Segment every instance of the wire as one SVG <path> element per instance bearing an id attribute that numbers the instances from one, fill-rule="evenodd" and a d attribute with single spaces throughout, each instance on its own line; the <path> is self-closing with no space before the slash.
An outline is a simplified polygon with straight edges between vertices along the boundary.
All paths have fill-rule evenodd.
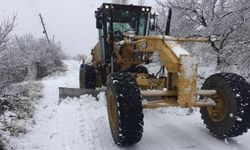
<path id="1" fill-rule="evenodd" d="M 35 1 L 29 0 L 25 0 L 25 1 L 30 8 L 31 10 L 35 15 L 36 16 L 39 14 L 41 14 L 36 4 L 35 5 Z M 47 30 L 46 28 L 47 32 L 47 36 L 48 35 L 48 31 L 51 31 L 47 28 L 49 27 L 45 25 L 45 24 L 44 22 L 44 26 L 46 26 Z M 32 31 L 36 29 L 37 28 L 37 24 L 35 27 L 33 27 Z"/>
<path id="2" fill-rule="evenodd" d="M 39 10 L 39 7 L 37 7 L 37 2 L 36 4 L 35 0 L 28 0 L 33 7 L 33 8 L 37 13 L 41 12 Z"/>
<path id="3" fill-rule="evenodd" d="M 162 71 L 162 75 L 159 76 L 162 76 L 164 72 L 164 65 L 162 65 L 162 66 L 155 76 L 154 77 L 154 78 L 158 78 L 157 77 Z"/>
<path id="4" fill-rule="evenodd" d="M 39 13 L 37 12 L 36 11 L 32 6 L 31 3 L 28 3 L 31 1 L 25 0 L 26 3 L 29 7 L 32 12 L 36 15 Z"/>
<path id="5" fill-rule="evenodd" d="M 41 12 L 37 9 L 39 8 L 34 6 L 36 5 L 29 0 L 25 0 L 26 4 L 28 5 L 30 9 L 34 14 L 37 18 L 38 13 L 39 15 L 40 13 Z M 37 28 L 38 24 L 37 22 L 37 26 L 36 24 L 32 29 L 31 32 L 35 30 Z M 39 23 L 40 25 L 40 20 Z"/>
<path id="6" fill-rule="evenodd" d="M 34 26 L 30 32 L 31 33 L 33 33 L 36 29 L 37 31 L 37 28 L 40 24 L 40 22 L 39 22 L 35 25 Z"/>

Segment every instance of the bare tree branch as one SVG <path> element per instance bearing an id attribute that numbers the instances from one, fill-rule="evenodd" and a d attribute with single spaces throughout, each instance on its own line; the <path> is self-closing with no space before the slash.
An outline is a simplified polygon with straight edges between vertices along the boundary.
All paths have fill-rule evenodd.
<path id="1" fill-rule="evenodd" d="M 213 21 L 215 16 L 216 11 L 215 13 L 216 4 L 218 1 L 219 0 L 214 0 L 211 5 L 212 5 L 211 9 L 212 15 L 211 16 L 211 20 L 209 21 Z"/>
<path id="2" fill-rule="evenodd" d="M 5 46 L 6 48 L 6 45 L 9 39 L 8 38 L 8 34 L 9 36 L 10 32 L 12 32 L 15 26 L 16 15 L 14 15 L 12 19 L 8 19 L 3 21 L 0 26 L 0 52 L 2 48 L 3 50 Z"/>

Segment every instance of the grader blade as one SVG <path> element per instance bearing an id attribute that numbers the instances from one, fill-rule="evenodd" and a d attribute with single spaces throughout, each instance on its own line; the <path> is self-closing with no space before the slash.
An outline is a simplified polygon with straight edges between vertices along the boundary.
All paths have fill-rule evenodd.
<path id="1" fill-rule="evenodd" d="M 94 96 L 92 97 L 97 97 L 97 95 L 101 92 L 103 92 L 107 90 L 105 89 L 85 89 L 73 88 L 59 87 L 59 99 L 67 98 L 68 97 L 72 98 L 75 97 L 79 98 L 82 95 L 88 94 Z"/>

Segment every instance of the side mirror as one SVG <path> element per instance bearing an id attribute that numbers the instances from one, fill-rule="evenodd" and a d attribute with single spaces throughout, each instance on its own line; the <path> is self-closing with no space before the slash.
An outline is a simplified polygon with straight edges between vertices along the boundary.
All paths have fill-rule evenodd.
<path id="1" fill-rule="evenodd" d="M 102 25 L 101 21 L 97 20 L 96 23 L 96 28 L 98 29 L 102 29 Z"/>
<path id="2" fill-rule="evenodd" d="M 149 30 L 151 31 L 155 31 L 155 24 L 150 21 L 149 24 Z"/>

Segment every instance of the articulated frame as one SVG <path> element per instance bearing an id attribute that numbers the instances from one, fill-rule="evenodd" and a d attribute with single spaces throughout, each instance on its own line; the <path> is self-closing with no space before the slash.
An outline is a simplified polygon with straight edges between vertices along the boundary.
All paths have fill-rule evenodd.
<path id="1" fill-rule="evenodd" d="M 189 53 L 176 42 L 209 42 L 209 38 L 190 39 L 192 38 L 174 38 L 166 36 L 137 36 L 132 38 L 132 42 L 128 40 L 130 42 L 123 41 L 122 45 L 123 45 L 125 49 L 131 53 L 135 52 L 144 52 L 146 53 L 159 52 L 161 61 L 165 67 L 168 72 L 168 75 L 161 86 L 163 90 L 150 90 L 150 86 L 149 79 L 140 74 L 136 76 L 137 83 L 139 87 L 144 87 L 143 90 L 146 87 L 147 90 L 141 91 L 142 96 L 149 97 L 160 98 L 156 101 L 150 101 L 146 104 L 144 104 L 144 108 L 154 108 L 166 106 L 194 107 L 205 107 L 217 105 L 210 97 L 216 94 L 216 90 L 203 90 L 197 91 L 197 85 L 196 87 L 197 77 L 197 56 Z M 197 95 L 202 95 L 208 98 L 204 101 L 197 101 Z M 163 89 L 168 89 L 164 91 Z"/>

